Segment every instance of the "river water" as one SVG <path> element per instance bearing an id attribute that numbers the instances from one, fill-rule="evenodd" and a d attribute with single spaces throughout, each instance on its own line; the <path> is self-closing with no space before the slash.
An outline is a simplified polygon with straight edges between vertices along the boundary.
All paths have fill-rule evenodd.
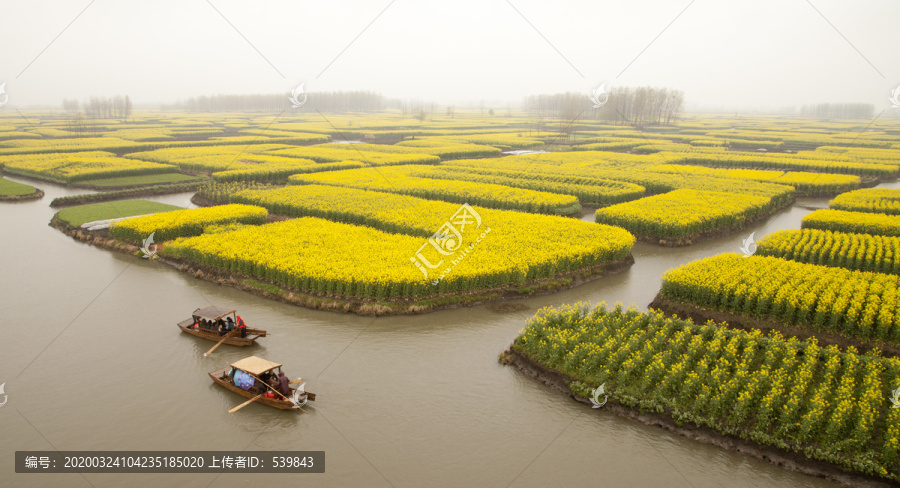
<path id="1" fill-rule="evenodd" d="M 809 210 L 795 206 L 739 234 L 676 250 L 641 244 L 634 247 L 635 265 L 627 271 L 553 295 L 522 300 L 527 310 L 502 314 L 481 306 L 414 316 L 373 318 L 303 309 L 190 278 L 165 265 L 81 244 L 47 225 L 55 211 L 47 206 L 54 197 L 81 192 L 34 181 L 47 195 L 39 201 L 0 205 L 0 256 L 3 342 L 0 352 L 0 379 L 9 401 L 0 409 L 0 486 L 31 487 L 240 487 L 287 483 L 309 486 L 482 487 L 614 486 L 719 487 L 820 487 L 836 485 L 636 423 L 570 400 L 496 361 L 531 316 L 540 307 L 580 301 L 633 303 L 644 310 L 658 290 L 664 271 L 702 257 L 738 249 L 742 238 L 754 231 L 757 239 L 774 230 L 797 227 Z M 14 474 L 15 450 L 325 450 L 325 474 Z M 226 411 L 244 399 L 213 384 L 206 373 L 250 353 L 282 363 L 292 379 L 302 375 L 319 398 L 306 408 L 310 414 L 296 414 L 253 404 L 231 415 Z M 213 343 L 184 335 L 174 326 L 195 308 L 212 304 L 234 307 L 251 324 L 266 328 L 272 334 L 250 350 L 223 346 L 206 359 L 203 354 Z M 189 193 L 152 198 L 167 203 L 189 206 Z M 827 199 L 813 199 L 801 204 L 824 207 Z"/>

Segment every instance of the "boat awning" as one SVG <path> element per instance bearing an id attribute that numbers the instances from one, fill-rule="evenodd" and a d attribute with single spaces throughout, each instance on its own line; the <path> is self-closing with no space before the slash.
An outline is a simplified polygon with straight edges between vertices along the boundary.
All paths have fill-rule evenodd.
<path id="1" fill-rule="evenodd" d="M 276 368 L 280 368 L 282 364 L 269 361 L 265 359 L 254 356 L 250 356 L 231 364 L 233 368 L 241 370 L 254 375 L 258 375 Z"/>
<path id="2" fill-rule="evenodd" d="M 227 315 L 234 313 L 236 311 L 229 309 L 212 306 L 207 307 L 198 309 L 191 314 L 200 318 L 201 319 L 211 320 L 215 321 Z"/>

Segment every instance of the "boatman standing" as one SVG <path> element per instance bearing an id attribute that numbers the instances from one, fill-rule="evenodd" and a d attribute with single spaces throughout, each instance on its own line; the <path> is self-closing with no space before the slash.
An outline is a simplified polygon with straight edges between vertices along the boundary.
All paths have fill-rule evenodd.
<path id="1" fill-rule="evenodd" d="M 283 395 L 287 397 L 291 395 L 292 393 L 291 389 L 289 385 L 289 380 L 285 375 L 283 371 L 279 371 L 277 381 L 277 385 L 279 392 Z"/>
<path id="2" fill-rule="evenodd" d="M 246 337 L 246 325 L 241 316 L 238 315 L 236 316 L 237 320 L 237 325 L 240 331 L 240 337 L 242 338 Z"/>

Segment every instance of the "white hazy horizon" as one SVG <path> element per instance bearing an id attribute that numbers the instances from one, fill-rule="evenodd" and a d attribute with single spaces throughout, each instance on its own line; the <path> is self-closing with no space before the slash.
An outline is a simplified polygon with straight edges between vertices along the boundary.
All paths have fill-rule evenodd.
<path id="1" fill-rule="evenodd" d="M 285 93 L 304 81 L 308 92 L 368 90 L 393 98 L 462 105 L 484 104 L 499 109 L 519 104 L 524 96 L 572 91 L 588 93 L 605 80 L 609 86 L 658 86 L 684 90 L 688 110 L 759 111 L 821 103 L 873 103 L 877 112 L 889 107 L 888 95 L 900 82 L 900 68 L 892 56 L 900 42 L 900 2 L 885 0 L 842 2 L 833 0 L 763 1 L 748 3 L 716 2 L 711 0 L 619 2 L 539 2 L 535 0 L 320 2 L 271 1 L 262 3 L 214 0 L 140 2 L 38 0 L 3 4 L 5 24 L 0 36 L 0 83 L 5 82 L 9 108 L 60 105 L 63 98 L 83 100 L 91 96 L 129 95 L 138 107 L 218 94 Z"/>

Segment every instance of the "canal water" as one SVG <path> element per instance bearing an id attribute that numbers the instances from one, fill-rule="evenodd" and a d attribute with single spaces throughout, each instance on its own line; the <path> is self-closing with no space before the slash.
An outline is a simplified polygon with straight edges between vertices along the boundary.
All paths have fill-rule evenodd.
<path id="1" fill-rule="evenodd" d="M 167 266 L 77 242 L 47 225 L 56 210 L 47 207 L 52 198 L 81 192 L 34 181 L 47 195 L 39 201 L 0 205 L 0 288 L 2 341 L 0 375 L 8 400 L 0 409 L 0 487 L 258 487 L 289 483 L 307 486 L 430 487 L 664 486 L 669 487 L 822 487 L 835 485 L 624 419 L 570 400 L 497 361 L 531 315 L 541 307 L 580 301 L 634 304 L 644 310 L 658 290 L 664 271 L 704 256 L 737 251 L 743 238 L 755 231 L 757 240 L 772 231 L 797 227 L 809 210 L 796 205 L 737 235 L 675 249 L 639 244 L 634 247 L 635 265 L 625 272 L 552 295 L 521 300 L 526 310 L 500 314 L 484 306 L 449 310 L 425 315 L 375 318 L 315 311 L 279 303 L 188 277 Z M 325 474 L 13 474 L 16 450 L 232 450 L 325 450 Z M 226 413 L 244 399 L 213 384 L 206 373 L 250 353 L 280 362 L 291 378 L 302 376 L 319 399 L 307 406 L 308 414 L 295 414 L 252 404 L 235 413 Z M 206 359 L 202 354 L 213 344 L 182 334 L 174 325 L 196 308 L 212 304 L 236 308 L 250 325 L 264 327 L 272 334 L 250 350 L 223 346 Z M 187 207 L 190 193 L 151 198 Z M 826 198 L 800 201 L 801 205 L 825 207 Z"/>

